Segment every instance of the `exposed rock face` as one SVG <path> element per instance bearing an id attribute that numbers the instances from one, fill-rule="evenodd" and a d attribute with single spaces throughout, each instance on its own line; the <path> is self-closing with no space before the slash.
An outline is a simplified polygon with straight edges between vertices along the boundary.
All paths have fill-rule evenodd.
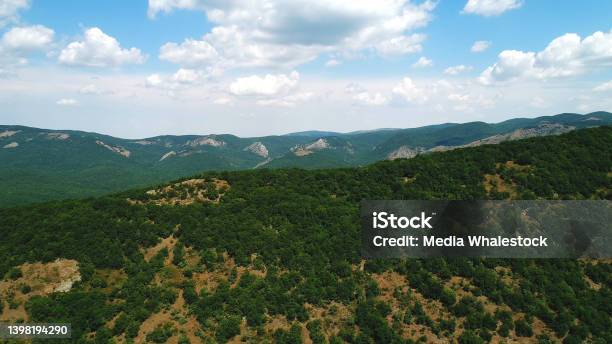
<path id="1" fill-rule="evenodd" d="M 320 138 L 314 142 L 304 146 L 297 146 L 292 148 L 291 151 L 297 156 L 305 156 L 311 154 L 315 151 L 330 148 L 330 143 L 329 145 L 328 141 L 323 138 Z"/>
<path id="2" fill-rule="evenodd" d="M 248 151 L 260 156 L 266 158 L 270 155 L 267 148 L 263 143 L 259 142 L 255 142 L 250 145 L 244 149 L 244 151 Z"/>
<path id="3" fill-rule="evenodd" d="M 403 146 L 388 154 L 387 159 L 392 160 L 399 158 L 412 158 L 418 154 L 424 152 L 428 153 L 437 152 L 441 152 L 460 148 L 473 147 L 488 144 L 497 144 L 506 141 L 518 140 L 533 137 L 541 136 L 558 135 L 574 130 L 576 127 L 563 125 L 564 124 L 544 122 L 533 128 L 521 128 L 508 133 L 495 135 L 468 143 L 464 145 L 454 146 L 436 146 L 426 150 L 421 147 L 412 148 L 407 146 Z"/>
<path id="4" fill-rule="evenodd" d="M 406 146 L 402 146 L 400 147 L 394 151 L 388 154 L 387 159 L 389 160 L 393 160 L 401 158 L 405 158 L 409 159 L 414 157 L 419 154 L 425 151 L 425 149 L 421 147 L 417 147 L 413 148 Z"/>
<path id="5" fill-rule="evenodd" d="M 203 136 L 205 137 L 200 137 L 196 139 L 189 141 L 185 144 L 192 147 L 203 146 L 203 145 L 215 147 L 221 147 L 225 145 L 225 142 L 218 140 L 213 136 Z"/>
<path id="6" fill-rule="evenodd" d="M 0 138 L 3 138 L 10 137 L 20 132 L 21 130 L 14 131 L 6 130 L 7 131 L 0 132 Z"/>
<path id="7" fill-rule="evenodd" d="M 134 141 L 133 143 L 141 145 L 150 145 L 154 144 L 154 142 L 146 140 L 141 140 L 137 141 Z"/>
<path id="8" fill-rule="evenodd" d="M 66 140 L 70 138 L 70 135 L 65 133 L 47 133 L 46 136 L 47 139 L 52 140 Z"/>
<path id="9" fill-rule="evenodd" d="M 459 147 L 471 147 L 486 144 L 497 144 L 506 141 L 516 140 L 539 136 L 558 135 L 574 130 L 576 127 L 556 123 L 548 123 L 544 122 L 534 128 L 518 129 L 506 134 L 500 134 L 489 137 L 469 143 Z"/>
<path id="10" fill-rule="evenodd" d="M 116 146 L 118 147 L 111 146 L 97 139 L 96 144 L 103 146 L 113 152 L 128 158 L 130 157 L 131 153 L 130 151 L 122 147 Z"/>
<path id="11" fill-rule="evenodd" d="M 311 150 L 318 150 L 325 149 L 330 147 L 330 146 L 326 139 L 320 138 L 318 140 L 305 147 L 306 149 Z"/>
<path id="12" fill-rule="evenodd" d="M 176 155 L 176 152 L 175 151 L 171 151 L 167 153 L 162 156 L 159 161 L 162 161 L 168 158 Z"/>
<path id="13" fill-rule="evenodd" d="M 263 166 L 267 164 L 274 159 L 268 157 L 265 161 L 259 163 L 252 168 L 255 169 L 256 169 Z"/>
<path id="14" fill-rule="evenodd" d="M 3 148 L 6 149 L 15 148 L 19 146 L 20 145 L 16 142 L 11 142 L 11 143 L 4 145 Z"/>

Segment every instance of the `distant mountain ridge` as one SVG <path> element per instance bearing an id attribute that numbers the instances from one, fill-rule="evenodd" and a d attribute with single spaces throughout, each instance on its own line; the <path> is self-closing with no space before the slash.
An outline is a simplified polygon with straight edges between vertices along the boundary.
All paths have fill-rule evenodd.
<path id="1" fill-rule="evenodd" d="M 169 135 L 134 140 L 124 139 L 96 133 L 68 130 L 48 130 L 22 126 L 0 125 L 0 199 L 0 206 L 9 206 L 46 200 L 92 196 L 165 181 L 207 170 L 230 170 L 289 167 L 312 168 L 328 168 L 365 165 L 380 160 L 412 157 L 416 155 L 538 136 L 561 134 L 575 129 L 612 124 L 612 114 L 607 112 L 596 112 L 583 115 L 570 113 L 532 118 L 517 118 L 493 124 L 483 122 L 449 123 L 406 129 L 383 129 L 342 133 L 322 131 L 308 131 L 276 136 L 243 138 L 228 134 L 194 135 L 173 136 Z"/>

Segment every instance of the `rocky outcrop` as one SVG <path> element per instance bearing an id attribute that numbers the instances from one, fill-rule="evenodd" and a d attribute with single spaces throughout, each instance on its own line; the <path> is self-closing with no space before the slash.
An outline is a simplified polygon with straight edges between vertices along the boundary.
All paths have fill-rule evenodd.
<path id="1" fill-rule="evenodd" d="M 137 141 L 133 141 L 132 143 L 133 143 L 145 146 L 154 144 L 154 142 L 146 140 L 141 140 Z"/>
<path id="2" fill-rule="evenodd" d="M 162 156 L 159 161 L 162 161 L 168 158 L 176 155 L 176 152 L 175 151 L 171 151 L 167 153 Z"/>
<path id="3" fill-rule="evenodd" d="M 225 146 L 225 142 L 217 139 L 213 136 L 203 136 L 205 137 L 200 137 L 189 141 L 185 144 L 192 147 L 202 146 L 206 146 L 219 147 Z"/>
<path id="4" fill-rule="evenodd" d="M 132 153 L 128 150 L 122 147 L 118 146 L 111 146 L 103 142 L 104 141 L 97 140 L 96 143 L 97 144 L 106 148 L 111 151 L 127 158 L 129 158 L 131 154 Z"/>
<path id="5" fill-rule="evenodd" d="M 554 135 L 559 135 L 574 130 L 576 127 L 563 125 L 564 124 L 544 122 L 533 128 L 521 128 L 508 133 L 495 135 L 479 140 L 474 141 L 465 145 L 457 147 L 455 148 L 464 147 L 472 147 L 487 144 L 498 144 L 505 141 L 518 140 L 532 137 Z"/>
<path id="6" fill-rule="evenodd" d="M 326 149 L 330 148 L 330 144 L 327 140 L 323 138 L 319 138 L 319 139 L 307 145 L 302 145 L 294 147 L 290 150 L 297 156 L 305 156 L 313 153 L 314 151 Z"/>
<path id="7" fill-rule="evenodd" d="M 6 131 L 0 132 L 0 138 L 3 138 L 10 137 L 22 131 L 19 130 L 15 131 L 7 130 Z"/>
<path id="8" fill-rule="evenodd" d="M 248 151 L 255 154 L 260 156 L 266 158 L 269 156 L 269 152 L 267 148 L 263 143 L 259 142 L 255 142 L 245 148 L 244 151 Z"/>
<path id="9" fill-rule="evenodd" d="M 4 149 L 9 149 L 18 147 L 20 145 L 16 142 L 12 142 L 3 146 Z"/>
<path id="10" fill-rule="evenodd" d="M 60 141 L 69 139 L 70 137 L 70 135 L 65 133 L 53 132 L 52 133 L 48 133 L 46 134 L 46 138 L 50 140 L 60 140 Z"/>
<path id="11" fill-rule="evenodd" d="M 425 152 L 425 149 L 421 147 L 417 147 L 413 148 L 406 146 L 402 146 L 388 154 L 387 157 L 388 160 L 393 160 L 403 158 L 409 159 L 414 157 L 421 153 Z"/>
<path id="12" fill-rule="evenodd" d="M 541 136 L 558 135 L 574 130 L 575 127 L 557 123 L 541 122 L 538 126 L 531 128 L 520 128 L 508 133 L 495 135 L 468 143 L 464 145 L 452 146 L 436 146 L 429 149 L 425 149 L 421 147 L 412 148 L 407 146 L 403 146 L 388 154 L 387 159 L 392 160 L 400 158 L 412 158 L 421 153 L 426 153 L 441 152 L 460 148 L 473 147 L 488 144 L 497 144 L 506 141 L 518 140 L 533 137 Z"/>
<path id="13" fill-rule="evenodd" d="M 305 148 L 309 150 L 319 150 L 329 148 L 330 146 L 327 140 L 323 139 L 324 138 L 319 138 L 319 139 L 312 143 L 306 146 Z"/>

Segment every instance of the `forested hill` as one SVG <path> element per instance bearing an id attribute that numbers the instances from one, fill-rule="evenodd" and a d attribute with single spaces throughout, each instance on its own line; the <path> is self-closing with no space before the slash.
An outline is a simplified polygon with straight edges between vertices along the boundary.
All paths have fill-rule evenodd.
<path id="1" fill-rule="evenodd" d="M 600 111 L 582 115 L 569 113 L 531 118 L 516 118 L 498 123 L 471 122 L 467 123 L 451 123 L 406 129 L 385 129 L 347 133 L 312 131 L 279 136 L 244 138 L 231 135 L 205 135 L 161 136 L 135 140 L 118 138 L 96 133 L 0 125 L 0 207 L 4 207 L 59 199 L 80 198 L 111 193 L 167 181 L 208 170 L 231 170 L 298 167 L 308 169 L 361 166 L 385 159 L 410 158 L 419 154 L 539 136 L 560 134 L 577 129 L 612 124 L 612 113 Z"/>
<path id="2" fill-rule="evenodd" d="M 573 131 L 559 136 L 549 136 L 422 155 L 408 160 L 383 161 L 367 167 L 321 170 L 290 169 L 211 172 L 159 186 L 92 199 L 56 202 L 0 210 L 0 264 L 2 312 L 0 321 L 71 322 L 74 338 L 65 342 L 94 343 L 144 342 L 165 343 L 264 342 L 287 343 L 449 343 L 523 342 L 612 343 L 612 263 L 605 260 L 448 259 L 361 261 L 359 253 L 359 201 L 365 199 L 611 199 L 612 175 L 612 127 L 601 127 Z"/>

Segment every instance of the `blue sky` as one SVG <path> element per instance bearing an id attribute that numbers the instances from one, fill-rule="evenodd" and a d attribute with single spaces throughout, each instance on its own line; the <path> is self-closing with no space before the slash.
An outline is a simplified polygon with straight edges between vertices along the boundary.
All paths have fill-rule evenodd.
<path id="1" fill-rule="evenodd" d="M 612 1 L 497 0 L 427 1 L 389 0 L 336 0 L 254 1 L 214 0 L 86 1 L 0 0 L 0 123 L 63 129 L 81 129 L 128 137 L 193 133 L 232 133 L 245 136 L 273 134 L 312 129 L 346 131 L 384 127 L 410 127 L 443 122 L 487 121 L 494 122 L 517 116 L 528 117 L 554 113 L 612 110 Z M 479 40 L 481 49 L 473 48 Z"/>

